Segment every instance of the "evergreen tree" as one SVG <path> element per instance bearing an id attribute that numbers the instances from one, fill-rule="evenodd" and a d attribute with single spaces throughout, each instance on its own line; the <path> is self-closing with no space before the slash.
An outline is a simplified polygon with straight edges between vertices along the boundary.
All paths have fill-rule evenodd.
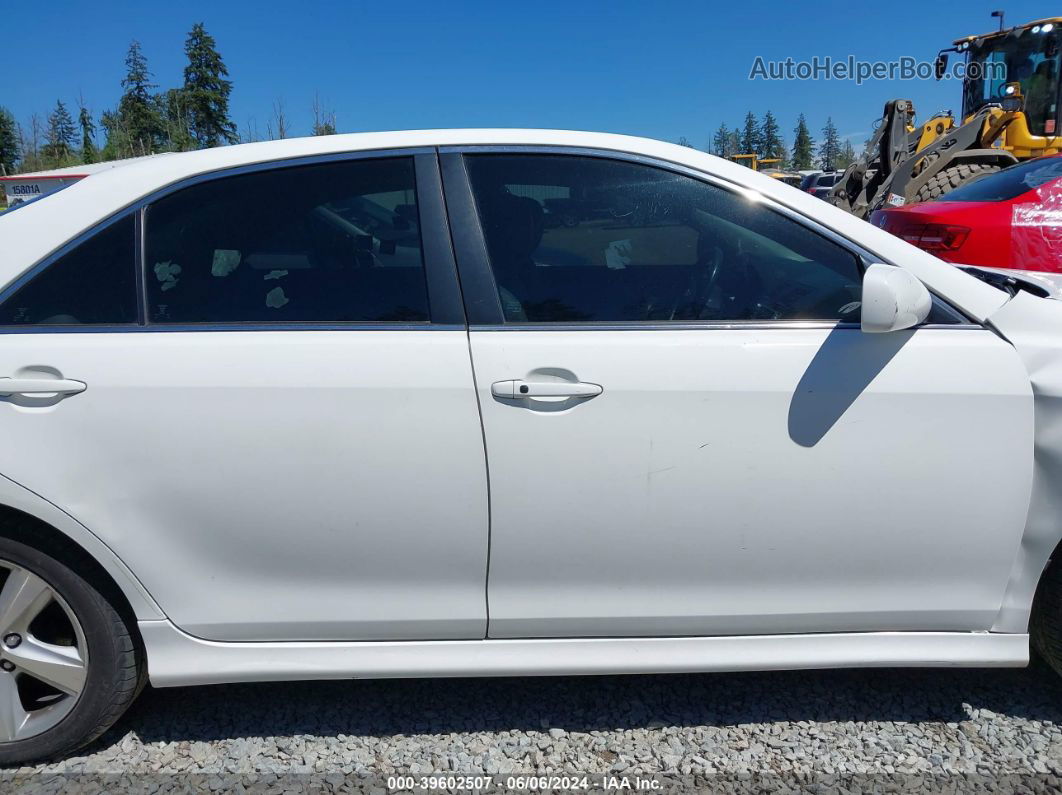
<path id="1" fill-rule="evenodd" d="M 740 141 L 741 153 L 762 155 L 762 136 L 760 128 L 751 110 L 746 116 L 743 124 L 741 128 Z"/>
<path id="2" fill-rule="evenodd" d="M 80 107 L 78 121 L 81 131 L 82 142 L 81 149 L 81 159 L 84 164 L 95 162 L 97 155 L 95 140 L 96 132 L 96 126 L 91 113 L 82 100 Z"/>
<path id="3" fill-rule="evenodd" d="M 781 137 L 779 124 L 769 109 L 765 114 L 760 127 L 760 131 L 762 143 L 762 159 L 778 159 L 777 167 L 784 167 L 788 158 L 785 144 Z"/>
<path id="4" fill-rule="evenodd" d="M 170 89 L 157 96 L 159 112 L 164 121 L 165 133 L 167 148 L 173 151 L 189 151 L 198 147 L 192 131 L 193 123 L 192 113 L 190 106 L 189 94 L 184 89 Z"/>
<path id="5" fill-rule="evenodd" d="M 45 139 L 45 155 L 55 165 L 65 165 L 72 159 L 73 148 L 76 141 L 76 133 L 73 120 L 62 100 L 57 100 L 56 107 L 48 118 L 48 124 Z"/>
<path id="6" fill-rule="evenodd" d="M 149 154 L 159 149 L 164 139 L 164 127 L 157 100 L 151 91 L 156 87 L 151 81 L 151 74 L 139 43 L 134 40 L 130 45 L 125 62 L 127 71 L 122 81 L 123 94 L 120 100 L 117 113 L 105 115 L 102 121 L 108 133 L 108 154 L 112 157 L 125 157 Z"/>
<path id="7" fill-rule="evenodd" d="M 19 139 L 19 131 L 13 115 L 5 107 L 0 107 L 0 175 L 9 175 L 14 172 L 19 161 L 21 149 Z"/>
<path id="8" fill-rule="evenodd" d="M 100 116 L 100 125 L 105 134 L 104 146 L 99 153 L 100 161 L 106 161 L 115 159 L 125 156 L 126 152 L 127 138 L 123 131 L 118 112 L 106 110 Z"/>
<path id="9" fill-rule="evenodd" d="M 726 157 L 732 154 L 729 150 L 729 146 L 730 132 L 725 123 L 721 123 L 719 127 L 713 136 L 711 143 L 711 152 L 719 156 Z"/>
<path id="10" fill-rule="evenodd" d="M 814 152 L 814 142 L 810 135 L 804 115 L 800 113 L 794 133 L 794 142 L 792 152 L 792 167 L 797 170 L 808 170 L 812 168 Z"/>
<path id="11" fill-rule="evenodd" d="M 841 149 L 840 137 L 834 124 L 829 116 L 822 130 L 823 140 L 819 148 L 818 152 L 820 167 L 825 170 L 832 170 L 836 165 Z"/>
<path id="12" fill-rule="evenodd" d="M 228 71 L 216 46 L 214 38 L 207 33 L 203 23 L 195 23 L 185 43 L 185 51 L 188 61 L 184 74 L 183 101 L 186 105 L 189 125 L 188 130 L 199 147 L 212 147 L 227 143 L 232 144 L 238 141 L 236 126 L 229 117 L 229 97 L 233 84 L 227 79 Z"/>
<path id="13" fill-rule="evenodd" d="M 687 137 L 682 136 L 677 140 L 678 145 L 690 148 L 694 148 L 692 144 Z"/>
<path id="14" fill-rule="evenodd" d="M 732 129 L 728 135 L 728 141 L 725 156 L 729 158 L 741 151 L 741 139 L 740 134 L 737 129 Z"/>
<path id="15" fill-rule="evenodd" d="M 857 158 L 857 154 L 850 140 L 845 139 L 842 144 L 835 165 L 837 169 L 842 170 L 847 169 Z"/>

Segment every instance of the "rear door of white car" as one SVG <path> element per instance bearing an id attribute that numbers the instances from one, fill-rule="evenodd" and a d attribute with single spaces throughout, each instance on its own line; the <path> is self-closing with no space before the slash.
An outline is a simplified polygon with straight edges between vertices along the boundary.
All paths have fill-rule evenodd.
<path id="1" fill-rule="evenodd" d="M 483 638 L 486 622 L 487 495 L 483 448 L 461 305 L 434 151 L 408 151 L 269 164 L 192 180 L 123 213 L 74 242 L 0 295 L 0 377 L 7 396 L 0 399 L 0 472 L 58 505 L 112 547 L 177 625 L 195 635 L 221 640 Z"/>
<path id="2" fill-rule="evenodd" d="M 853 244 L 758 197 L 672 166 L 600 153 L 519 149 L 446 150 L 442 170 L 470 326 L 472 353 L 485 430 L 491 493 L 489 637 L 721 635 L 886 630 L 986 630 L 998 611 L 1026 518 L 1032 463 L 1032 403 L 1028 379 L 1012 347 L 938 300 L 928 323 L 916 330 L 874 335 L 858 326 L 861 275 L 867 261 Z"/>

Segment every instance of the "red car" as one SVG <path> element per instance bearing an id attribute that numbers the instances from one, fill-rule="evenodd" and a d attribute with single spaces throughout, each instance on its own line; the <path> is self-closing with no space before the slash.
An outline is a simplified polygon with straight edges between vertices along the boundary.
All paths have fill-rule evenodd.
<path id="1" fill-rule="evenodd" d="M 966 183 L 938 200 L 875 211 L 870 218 L 872 223 L 945 260 L 956 263 L 1015 269 L 1062 272 L 1062 155 L 1054 155 L 1024 162 Z"/>

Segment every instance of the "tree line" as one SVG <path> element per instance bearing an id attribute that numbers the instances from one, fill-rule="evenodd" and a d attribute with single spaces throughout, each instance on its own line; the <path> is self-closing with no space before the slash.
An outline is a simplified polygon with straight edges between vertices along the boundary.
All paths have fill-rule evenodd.
<path id="1" fill-rule="evenodd" d="M 233 83 L 215 41 L 202 23 L 195 23 L 183 45 L 187 61 L 181 86 L 162 90 L 155 83 L 139 41 L 132 41 L 127 52 L 119 102 L 114 108 L 102 112 L 97 118 L 79 95 L 75 114 L 61 98 L 45 117 L 35 113 L 23 125 L 8 110 L 0 105 L 0 175 L 85 164 L 172 151 L 182 151 L 257 140 L 288 138 L 290 128 L 283 101 L 276 99 L 263 137 L 253 120 L 241 134 L 229 114 L 229 99 Z M 313 135 L 336 134 L 336 113 L 324 107 L 315 95 L 311 108 Z M 105 143 L 98 146 L 101 132 Z"/>
<path id="2" fill-rule="evenodd" d="M 181 86 L 159 91 L 139 42 L 133 40 L 127 52 L 118 105 L 96 117 L 79 96 L 75 115 L 60 98 L 46 118 L 34 113 L 23 125 L 8 110 L 0 106 L 0 175 L 98 162 L 171 151 L 182 151 L 257 140 L 287 138 L 290 128 L 283 101 L 275 100 L 263 137 L 252 120 L 241 134 L 228 112 L 232 83 L 217 45 L 202 23 L 195 23 L 188 34 L 184 46 L 187 61 Z M 759 159 L 777 159 L 778 167 L 796 169 L 845 169 L 857 156 L 849 140 L 842 141 L 831 118 L 827 118 L 820 143 L 811 136 L 804 114 L 798 116 L 791 149 L 785 144 L 777 119 L 769 109 L 759 120 L 750 110 L 742 123 L 731 128 L 723 122 L 707 142 L 706 151 L 729 158 L 739 154 L 756 154 Z M 316 94 L 311 105 L 313 135 L 336 134 L 336 112 L 323 107 Z M 102 147 L 98 145 L 100 131 L 105 139 Z M 678 143 L 693 146 L 684 136 Z"/>
<path id="3" fill-rule="evenodd" d="M 832 118 L 828 117 L 821 131 L 822 138 L 818 145 L 811 134 L 804 114 L 799 115 L 793 134 L 793 146 L 787 147 L 775 116 L 769 109 L 759 121 L 750 110 L 741 124 L 730 128 L 723 122 L 707 142 L 706 151 L 729 159 L 740 154 L 755 154 L 760 160 L 777 159 L 776 167 L 798 170 L 822 169 L 827 170 L 847 168 L 858 156 L 849 140 L 842 141 Z M 692 146 L 686 137 L 678 139 L 680 144 Z M 737 161 L 751 166 L 747 159 Z"/>

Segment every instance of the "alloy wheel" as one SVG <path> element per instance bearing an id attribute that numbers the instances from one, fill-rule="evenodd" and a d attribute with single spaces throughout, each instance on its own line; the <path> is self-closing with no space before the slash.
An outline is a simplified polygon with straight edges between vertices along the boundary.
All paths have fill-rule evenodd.
<path id="1" fill-rule="evenodd" d="M 81 625 L 69 606 L 45 580 L 21 566 L 0 558 L 0 743 L 19 741 L 38 735 L 52 728 L 70 714 L 84 689 L 88 667 L 87 645 Z"/>

